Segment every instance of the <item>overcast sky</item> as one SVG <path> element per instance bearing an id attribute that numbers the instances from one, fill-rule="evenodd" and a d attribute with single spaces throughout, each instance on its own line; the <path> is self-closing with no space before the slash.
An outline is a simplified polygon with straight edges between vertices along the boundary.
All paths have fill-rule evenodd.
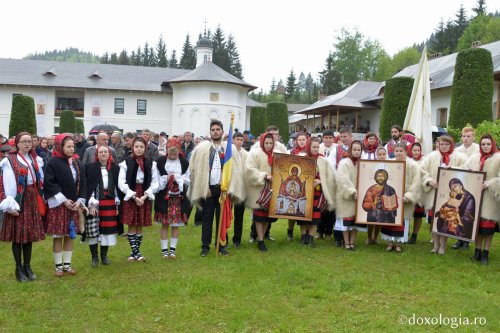
<path id="1" fill-rule="evenodd" d="M 146 41 L 155 45 L 161 33 L 166 41 L 169 55 L 172 49 L 176 49 L 179 60 L 186 33 L 196 42 L 206 19 L 208 27 L 214 30 L 219 24 L 226 34 L 233 34 L 239 51 L 245 80 L 267 91 L 273 78 L 286 80 L 291 68 L 298 74 L 311 72 L 314 78 L 322 70 L 327 56 L 342 26 L 351 29 L 355 27 L 368 38 L 379 41 L 387 52 L 392 55 L 404 48 L 425 40 L 434 30 L 441 19 L 453 18 L 462 3 L 469 17 L 477 0 L 433 0 L 405 1 L 373 0 L 323 1 L 314 0 L 302 1 L 249 1 L 223 0 L 203 1 L 199 0 L 171 1 L 88 0 L 84 1 L 52 0 L 39 1 L 7 0 L 1 2 L 0 32 L 0 58 L 21 58 L 29 53 L 74 47 L 100 55 L 107 51 L 119 53 L 123 49 L 134 50 Z M 495 1 L 486 0 L 487 11 L 495 11 Z"/>

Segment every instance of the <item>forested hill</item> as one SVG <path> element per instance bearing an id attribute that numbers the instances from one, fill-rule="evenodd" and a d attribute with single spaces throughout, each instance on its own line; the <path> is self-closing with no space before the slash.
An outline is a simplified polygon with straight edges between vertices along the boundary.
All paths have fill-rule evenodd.
<path id="1" fill-rule="evenodd" d="M 82 51 L 77 48 L 70 47 L 63 50 L 59 50 L 47 51 L 43 53 L 39 53 L 29 54 L 22 59 L 35 60 L 39 60 L 62 61 L 69 62 L 92 63 L 99 63 L 99 56 L 93 54 L 89 52 Z"/>

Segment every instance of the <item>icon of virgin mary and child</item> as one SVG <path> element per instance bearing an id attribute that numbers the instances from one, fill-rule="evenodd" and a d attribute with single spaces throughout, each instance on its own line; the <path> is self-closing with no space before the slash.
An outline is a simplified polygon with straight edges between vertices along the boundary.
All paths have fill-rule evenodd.
<path id="1" fill-rule="evenodd" d="M 277 210 L 277 214 L 296 216 L 301 217 L 305 217 L 306 197 L 306 192 L 305 190 L 306 180 L 302 181 L 300 178 L 300 169 L 297 165 L 293 164 L 289 167 L 289 175 L 286 180 L 282 179 L 279 189 Z"/>

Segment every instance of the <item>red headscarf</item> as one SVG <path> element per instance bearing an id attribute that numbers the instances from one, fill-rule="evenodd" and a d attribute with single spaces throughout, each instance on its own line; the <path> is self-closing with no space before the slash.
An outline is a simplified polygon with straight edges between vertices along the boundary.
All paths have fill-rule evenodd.
<path id="1" fill-rule="evenodd" d="M 370 136 L 366 135 L 363 141 L 363 149 L 367 152 L 371 153 L 375 153 L 377 149 L 380 144 L 380 140 L 379 139 L 374 133 L 370 133 Z M 376 138 L 376 142 L 372 145 L 368 143 L 368 138 L 372 136 Z"/>
<path id="2" fill-rule="evenodd" d="M 35 170 L 37 172 L 39 171 L 39 167 L 37 161 L 37 155 L 35 150 L 32 145 L 32 147 L 28 153 L 32 159 Z M 19 151 L 19 149 L 17 146 L 22 136 L 26 135 L 31 137 L 32 138 L 31 134 L 27 132 L 19 132 L 15 137 L 14 141 L 14 145 L 17 151 Z"/>
<path id="3" fill-rule="evenodd" d="M 348 158 L 353 162 L 354 166 L 357 166 L 358 161 L 360 160 L 360 156 L 358 157 L 354 157 L 352 154 L 352 146 L 355 144 L 359 144 L 362 149 L 363 146 L 360 140 L 355 140 L 353 141 L 352 141 L 349 147 L 348 154 Z"/>
<path id="4" fill-rule="evenodd" d="M 73 140 L 73 135 L 69 133 L 63 133 L 58 135 L 57 135 L 54 140 L 53 150 L 52 155 L 59 158 L 68 160 L 68 163 L 71 163 L 70 159 L 78 159 L 79 157 L 78 155 L 74 153 L 71 157 L 66 156 L 63 151 L 63 143 L 66 138 L 69 137 Z"/>
<path id="5" fill-rule="evenodd" d="M 272 166 L 273 158 L 273 153 L 275 144 L 273 135 L 269 132 L 267 132 L 260 135 L 260 146 L 263 152 L 267 155 L 268 163 L 271 167 Z M 273 139 L 273 146 L 270 152 L 265 149 L 264 143 L 266 138 L 270 138 Z"/>
<path id="6" fill-rule="evenodd" d="M 106 147 L 108 150 L 109 156 L 107 162 L 106 169 L 109 171 L 111 169 L 111 165 L 113 161 L 111 150 L 109 147 L 103 146 L 97 146 L 95 157 L 97 161 L 98 159 L 98 152 L 101 147 Z"/>
<path id="7" fill-rule="evenodd" d="M 439 149 L 440 146 L 438 145 L 438 150 L 441 154 L 443 163 L 447 166 L 449 165 L 450 161 L 450 157 L 454 150 L 454 140 L 449 136 L 444 135 L 439 138 L 440 141 L 444 141 L 449 143 L 450 145 L 450 149 L 448 152 L 444 153 Z"/>
<path id="8" fill-rule="evenodd" d="M 175 137 L 170 137 L 167 142 L 166 147 L 167 150 L 173 147 L 177 148 L 179 151 L 179 155 L 183 157 L 184 157 L 184 152 L 182 152 L 181 147 L 181 141 L 180 139 Z"/>
<path id="9" fill-rule="evenodd" d="M 312 142 L 317 142 L 319 145 L 319 139 L 315 138 L 310 138 L 307 140 L 306 147 L 307 156 L 312 157 L 313 157 L 316 159 L 320 156 L 325 156 L 322 154 L 312 154 L 311 150 Z"/>
<path id="10" fill-rule="evenodd" d="M 420 144 L 421 143 L 415 142 L 407 146 L 407 153 L 408 157 L 409 157 L 415 160 L 415 161 L 419 161 L 423 156 L 422 148 Z M 421 150 L 421 153 L 419 157 L 415 158 L 413 154 L 412 150 L 414 146 L 419 146 Z"/>
<path id="11" fill-rule="evenodd" d="M 136 137 L 133 142 L 132 147 L 132 157 L 135 159 L 139 166 L 142 171 L 144 172 L 145 168 L 144 167 L 144 155 L 146 153 L 147 145 L 145 139 L 141 137 Z M 136 155 L 133 146 L 134 148 L 134 146 L 136 142 L 142 142 L 145 147 L 144 153 L 143 155 L 139 156 Z"/>
<path id="12" fill-rule="evenodd" d="M 307 143 L 308 137 L 306 133 L 304 132 L 300 132 L 296 135 L 295 142 L 295 147 L 292 149 L 291 154 L 293 155 L 297 155 L 301 153 L 302 152 L 307 152 Z M 306 138 L 306 145 L 304 148 L 300 148 L 298 145 L 297 141 L 300 136 L 305 136 Z"/>
<path id="13" fill-rule="evenodd" d="M 493 138 L 490 134 L 484 134 L 483 136 L 482 134 L 480 141 L 479 140 L 480 146 L 480 171 L 483 171 L 484 166 L 485 162 L 487 159 L 498 151 L 495 140 Z M 481 146 L 481 142 L 483 139 L 487 139 L 491 140 L 492 147 L 489 153 L 485 153 L 482 148 Z"/>

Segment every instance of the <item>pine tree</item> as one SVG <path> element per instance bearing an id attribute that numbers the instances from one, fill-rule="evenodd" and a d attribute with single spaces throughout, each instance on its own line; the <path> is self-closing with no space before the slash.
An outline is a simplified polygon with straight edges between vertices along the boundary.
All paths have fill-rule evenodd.
<path id="1" fill-rule="evenodd" d="M 275 92 L 276 90 L 276 81 L 274 77 L 273 76 L 272 82 L 270 88 L 270 92 L 271 94 Z"/>
<path id="2" fill-rule="evenodd" d="M 162 35 L 160 35 L 159 40 L 156 47 L 157 61 L 157 66 L 160 67 L 168 67 L 168 63 L 166 45 L 163 39 Z"/>
<path id="3" fill-rule="evenodd" d="M 149 66 L 151 65 L 150 48 L 148 42 L 147 42 L 144 44 L 142 56 L 141 63 L 142 66 Z"/>
<path id="4" fill-rule="evenodd" d="M 309 103 L 313 100 L 313 99 L 315 95 L 314 92 L 315 84 L 311 74 L 309 72 L 305 80 L 305 85 L 304 90 L 305 88 L 306 102 Z"/>
<path id="5" fill-rule="evenodd" d="M 103 64 L 108 64 L 109 62 L 109 56 L 108 52 L 104 52 L 106 53 L 100 58 L 100 63 Z"/>
<path id="6" fill-rule="evenodd" d="M 120 54 L 118 58 L 118 64 L 123 65 L 129 65 L 130 63 L 130 59 L 126 50 L 124 49 L 123 49 Z"/>
<path id="7" fill-rule="evenodd" d="M 176 56 L 176 49 L 172 50 L 172 53 L 170 57 L 169 63 L 169 67 L 172 68 L 178 68 L 178 64 Z"/>
<path id="8" fill-rule="evenodd" d="M 341 83 L 341 75 L 337 69 L 334 65 L 334 58 L 331 52 L 330 53 L 326 60 L 325 67 L 323 71 L 319 72 L 320 76 L 320 82 L 322 91 L 326 94 L 329 95 L 336 93 L 342 90 L 343 87 Z"/>
<path id="9" fill-rule="evenodd" d="M 297 88 L 298 92 L 302 93 L 303 92 L 305 91 L 306 78 L 303 72 L 301 72 L 298 79 Z"/>
<path id="10" fill-rule="evenodd" d="M 150 67 L 156 67 L 158 63 L 158 59 L 154 49 L 152 46 L 150 46 L 149 51 L 149 59 Z"/>
<path id="11" fill-rule="evenodd" d="M 212 62 L 227 72 L 231 72 L 231 63 L 230 61 L 224 34 L 220 26 L 218 26 L 215 32 L 212 37 L 212 43 L 213 51 Z"/>
<path id="12" fill-rule="evenodd" d="M 230 64 L 231 64 L 229 73 L 241 79 L 243 79 L 242 67 L 239 59 L 239 55 L 236 44 L 232 35 L 229 35 L 227 43 L 227 50 Z"/>
<path id="13" fill-rule="evenodd" d="M 477 7 L 472 8 L 472 10 L 476 15 L 476 17 L 483 15 L 486 15 L 486 0 L 478 0 L 476 6 Z"/>
<path id="14" fill-rule="evenodd" d="M 179 63 L 179 67 L 185 69 L 194 69 L 196 66 L 196 54 L 194 49 L 191 43 L 190 42 L 190 38 L 189 33 L 186 37 L 183 47 L 182 52 L 181 58 Z"/>
<path id="15" fill-rule="evenodd" d="M 293 69 L 292 68 L 289 75 L 287 78 L 286 89 L 285 87 L 286 91 L 285 98 L 286 96 L 286 101 L 289 102 L 294 94 L 295 91 L 297 87 L 296 81 L 296 77 L 293 71 Z"/>
<path id="16" fill-rule="evenodd" d="M 118 64 L 118 56 L 116 52 L 112 52 L 114 53 L 111 53 L 110 58 L 108 63 L 111 64 Z"/>
<path id="17" fill-rule="evenodd" d="M 138 45 L 137 51 L 135 53 L 135 61 L 131 64 L 137 66 L 141 66 L 143 63 L 143 56 L 140 45 L 139 47 Z"/>

